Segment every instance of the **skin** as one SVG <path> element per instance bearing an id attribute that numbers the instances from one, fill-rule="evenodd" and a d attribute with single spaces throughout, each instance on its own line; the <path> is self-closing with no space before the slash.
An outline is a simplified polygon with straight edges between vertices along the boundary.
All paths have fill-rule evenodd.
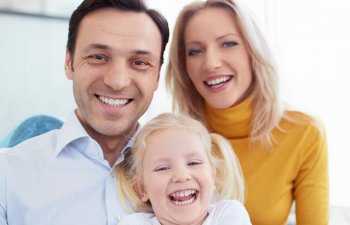
<path id="1" fill-rule="evenodd" d="M 215 108 L 222 109 L 228 108 L 239 103 L 248 96 L 251 92 L 250 88 L 253 80 L 253 75 L 250 56 L 247 45 L 240 31 L 233 11 L 228 9 L 220 8 L 208 8 L 200 11 L 193 16 L 189 21 L 184 31 L 184 35 L 186 54 L 186 68 L 191 80 L 200 94 L 209 105 Z M 215 84 L 209 87 L 208 83 Z"/>
<path id="2" fill-rule="evenodd" d="M 143 162 L 143 184 L 141 190 L 141 195 L 144 202 L 150 201 L 155 214 L 162 225 L 173 225 L 177 224 L 186 225 L 201 225 L 207 216 L 207 212 L 215 187 L 215 171 L 210 164 L 203 143 L 198 135 L 186 130 L 177 128 L 156 131 L 148 137 Z M 185 204 L 177 204 L 170 198 L 171 194 L 183 192 L 197 189 L 195 201 Z M 187 200 L 193 196 L 190 196 L 181 200 Z"/>
<path id="3" fill-rule="evenodd" d="M 90 13 L 83 18 L 80 25 L 76 42 L 75 52 L 73 56 L 66 52 L 65 69 L 67 78 L 73 81 L 74 96 L 78 107 L 76 111 L 78 118 L 91 137 L 99 143 L 103 150 L 105 159 L 112 166 L 118 158 L 122 149 L 137 128 L 138 120 L 147 109 L 157 88 L 160 67 L 161 37 L 159 30 L 150 17 L 142 13 L 122 11 L 115 9 L 99 9 Z"/>

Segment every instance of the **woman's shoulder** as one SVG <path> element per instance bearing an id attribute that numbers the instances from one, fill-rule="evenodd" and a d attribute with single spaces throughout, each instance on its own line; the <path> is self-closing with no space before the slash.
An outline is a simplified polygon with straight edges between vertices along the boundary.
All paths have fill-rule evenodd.
<path id="1" fill-rule="evenodd" d="M 288 109 L 284 111 L 282 120 L 280 124 L 282 130 L 286 129 L 287 130 L 291 129 L 302 130 L 305 132 L 316 134 L 323 134 L 325 129 L 323 123 L 320 118 L 316 116 L 309 113 L 306 113 L 302 111 L 293 109 Z"/>

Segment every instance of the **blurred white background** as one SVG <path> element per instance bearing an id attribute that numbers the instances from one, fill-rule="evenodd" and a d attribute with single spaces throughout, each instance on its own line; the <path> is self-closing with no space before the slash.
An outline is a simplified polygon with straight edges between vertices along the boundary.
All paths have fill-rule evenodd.
<path id="1" fill-rule="evenodd" d="M 292 1 L 282 0 L 245 0 L 261 23 L 266 25 L 267 29 L 271 34 L 278 49 L 282 72 L 281 77 L 281 92 L 284 100 L 293 105 L 322 119 L 327 129 L 329 146 L 330 182 L 330 202 L 332 206 L 350 207 L 350 182 L 347 175 L 350 171 L 350 148 L 347 141 L 350 124 L 350 103 L 347 99 L 350 95 L 350 31 L 349 27 L 350 15 L 350 2 L 345 0 L 296 0 Z M 64 60 L 68 21 L 64 19 L 27 16 L 11 14 L 9 10 L 38 14 L 46 14 L 61 17 L 69 17 L 72 11 L 81 1 L 77 0 L 0 0 L 0 91 L 2 98 L 0 102 L 0 139 L 6 135 L 15 125 L 29 116 L 39 114 L 47 114 L 56 116 L 64 119 L 75 107 L 71 84 L 64 76 Z M 164 73 L 165 69 L 163 65 L 161 84 L 148 111 L 141 121 L 145 121 L 163 111 L 170 111 L 171 98 L 167 96 L 164 86 Z M 148 0 L 149 5 L 159 10 L 168 18 L 171 30 L 177 15 L 182 6 L 191 1 L 185 0 L 168 1 L 162 0 Z"/>

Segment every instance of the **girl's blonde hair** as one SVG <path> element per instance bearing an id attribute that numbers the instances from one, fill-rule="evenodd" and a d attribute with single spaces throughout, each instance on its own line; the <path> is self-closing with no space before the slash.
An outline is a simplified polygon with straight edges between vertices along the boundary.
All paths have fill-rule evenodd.
<path id="1" fill-rule="evenodd" d="M 204 9 L 213 8 L 222 8 L 232 10 L 238 25 L 244 40 L 246 41 L 252 62 L 253 77 L 251 94 L 253 107 L 253 117 L 251 123 L 252 126 L 250 134 L 252 142 L 259 142 L 269 147 L 272 145 L 272 132 L 273 128 L 277 127 L 283 113 L 282 105 L 278 97 L 278 78 L 277 69 L 270 46 L 265 34 L 249 11 L 237 0 L 208 0 L 204 2 L 195 2 L 188 5 L 182 10 L 177 19 L 172 38 L 169 55 L 169 61 L 166 72 L 166 85 L 173 98 L 173 111 L 188 114 L 200 120 L 205 123 L 204 108 L 204 100 L 195 87 L 190 78 L 186 69 L 186 55 L 184 39 L 184 31 L 189 21 L 195 14 Z"/>
<path id="2" fill-rule="evenodd" d="M 118 166 L 116 174 L 119 184 L 119 194 L 122 198 L 121 201 L 124 208 L 129 211 L 136 211 L 153 212 L 150 202 L 143 202 L 138 194 L 138 186 L 143 183 L 143 160 L 147 143 L 147 139 L 155 132 L 167 129 L 183 129 L 192 132 L 200 137 L 203 142 L 210 164 L 216 171 L 216 178 L 215 182 L 216 188 L 216 196 L 220 199 L 234 199 L 244 202 L 244 181 L 239 162 L 229 142 L 224 138 L 218 134 L 210 133 L 208 131 L 202 123 L 188 116 L 177 114 L 167 113 L 163 113 L 148 122 L 143 128 L 138 135 L 134 145 L 125 157 L 125 160 Z"/>

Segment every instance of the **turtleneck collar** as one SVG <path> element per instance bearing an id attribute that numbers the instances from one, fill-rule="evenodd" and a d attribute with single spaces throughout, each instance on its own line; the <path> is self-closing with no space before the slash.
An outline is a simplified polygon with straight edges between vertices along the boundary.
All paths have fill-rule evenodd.
<path id="1" fill-rule="evenodd" d="M 252 99 L 253 98 L 249 97 L 237 105 L 235 105 L 229 108 L 223 109 L 216 109 L 212 107 L 205 103 L 205 119 L 208 125 L 212 132 L 218 133 L 224 136 L 229 139 L 236 139 L 245 138 L 249 136 L 250 132 L 250 124 L 252 116 L 253 110 Z"/>

